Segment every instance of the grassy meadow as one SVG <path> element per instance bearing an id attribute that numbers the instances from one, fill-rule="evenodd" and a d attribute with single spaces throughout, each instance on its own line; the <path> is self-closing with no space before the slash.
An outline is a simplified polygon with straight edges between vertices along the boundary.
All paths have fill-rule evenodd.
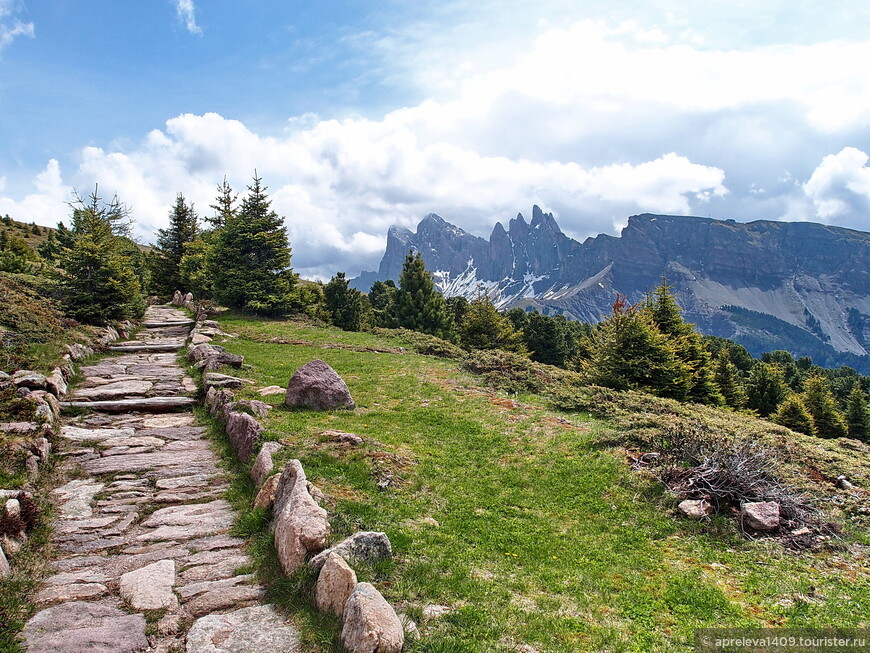
<path id="1" fill-rule="evenodd" d="M 724 516 L 703 525 L 674 516 L 675 503 L 652 478 L 630 470 L 613 425 L 583 413 L 557 412 L 539 395 L 508 395 L 483 386 L 480 379 L 459 370 L 457 361 L 398 351 L 403 343 L 394 338 L 285 321 L 257 321 L 227 314 L 220 319 L 223 329 L 240 335 L 220 344 L 245 358 L 244 375 L 258 384 L 238 395 L 259 398 L 253 389 L 272 384 L 284 386 L 297 367 L 319 357 L 344 377 L 358 405 L 355 411 L 318 412 L 283 408 L 281 395 L 264 399 L 276 406 L 264 420 L 266 439 L 284 442 L 286 458 L 300 458 L 309 479 L 325 493 L 335 542 L 361 529 L 386 531 L 396 552 L 393 563 L 357 571 L 361 580 L 372 580 L 393 605 L 416 621 L 423 637 L 407 644 L 407 651 L 460 652 L 690 651 L 695 628 L 730 626 L 868 626 L 870 611 L 870 567 L 853 540 L 845 540 L 822 552 L 794 554 L 774 540 L 746 540 Z M 236 530 L 250 537 L 257 566 L 272 599 L 297 615 L 311 651 L 337 651 L 338 620 L 315 613 L 308 604 L 314 578 L 304 572 L 291 579 L 281 578 L 268 532 L 267 515 L 249 509 L 254 490 L 240 466 L 231 498 L 243 512 Z M 361 435 L 365 443 L 355 448 L 331 442 L 322 432 L 333 429 Z M 424 620 L 423 609 L 429 605 L 446 605 L 450 611 L 439 618 Z"/>

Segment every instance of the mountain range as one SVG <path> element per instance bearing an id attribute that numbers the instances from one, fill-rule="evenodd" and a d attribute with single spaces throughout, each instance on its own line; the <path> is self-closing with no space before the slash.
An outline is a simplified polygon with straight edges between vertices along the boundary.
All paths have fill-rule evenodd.
<path id="1" fill-rule="evenodd" d="M 702 333 L 729 338 L 745 346 L 754 355 L 781 348 L 799 356 L 810 356 L 822 366 L 848 365 L 870 375 L 870 233 L 807 222 L 754 221 L 746 223 L 697 217 L 644 214 L 630 217 L 620 236 L 601 235 L 578 242 L 562 232 L 552 214 L 534 206 L 530 223 L 520 213 L 505 226 L 497 222 L 488 240 L 471 234 L 432 213 L 423 218 L 415 232 L 394 226 L 388 230 L 386 251 L 377 272 L 364 272 L 351 283 L 366 292 L 375 280 L 398 279 L 408 251 L 419 251 L 439 290 L 446 296 L 462 295 L 472 300 L 483 289 L 499 308 L 522 307 L 595 324 L 608 315 L 618 292 L 637 303 L 665 277 L 689 321 L 694 322 Z"/>

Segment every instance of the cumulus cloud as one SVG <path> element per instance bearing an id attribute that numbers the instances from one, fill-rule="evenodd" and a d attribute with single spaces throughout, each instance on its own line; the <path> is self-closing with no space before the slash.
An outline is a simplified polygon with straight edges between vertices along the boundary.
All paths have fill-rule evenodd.
<path id="1" fill-rule="evenodd" d="M 814 206 L 816 215 L 825 222 L 834 222 L 847 226 L 866 227 L 864 223 L 870 210 L 870 168 L 866 167 L 869 158 L 866 153 L 854 147 L 846 147 L 836 154 L 826 155 L 803 187 L 804 191 Z"/>
<path id="2" fill-rule="evenodd" d="M 63 182 L 59 163 L 56 159 L 51 159 L 44 170 L 37 175 L 33 182 L 35 191 L 16 201 L 10 197 L 0 196 L 0 214 L 7 214 L 20 220 L 35 221 L 40 224 L 53 226 L 58 222 L 63 220 L 69 213 L 68 203 L 72 198 L 71 193 L 72 189 Z M 0 188 L 1 193 L 3 189 L 4 183 Z"/>
<path id="3" fill-rule="evenodd" d="M 13 0 L 0 0 L 0 52 L 12 44 L 17 37 L 23 36 L 31 38 L 35 36 L 34 24 L 31 22 L 25 23 L 13 18 L 16 9 Z"/>
<path id="4" fill-rule="evenodd" d="M 176 0 L 176 7 L 177 15 L 179 19 L 190 33 L 195 34 L 201 33 L 201 28 L 197 25 L 195 17 L 195 8 L 193 0 Z"/>

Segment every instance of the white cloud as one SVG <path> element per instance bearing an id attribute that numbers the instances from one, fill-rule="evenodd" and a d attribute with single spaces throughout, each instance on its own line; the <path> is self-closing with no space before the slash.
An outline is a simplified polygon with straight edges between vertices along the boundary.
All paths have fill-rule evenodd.
<path id="1" fill-rule="evenodd" d="M 71 193 L 72 189 L 62 181 L 60 167 L 57 160 L 51 159 L 44 170 L 35 177 L 33 184 L 36 190 L 17 201 L 8 197 L 0 196 L 0 214 L 8 214 L 18 220 L 52 226 L 66 218 L 69 212 L 68 201 L 72 198 Z M 0 184 L 0 193 L 4 189 Z"/>
<path id="2" fill-rule="evenodd" d="M 201 28 L 197 25 L 195 17 L 195 8 L 193 0 L 176 0 L 176 9 L 178 18 L 182 21 L 186 29 L 193 34 L 198 34 L 202 32 Z"/>
<path id="3" fill-rule="evenodd" d="M 866 228 L 866 219 L 870 209 L 870 168 L 866 167 L 869 157 L 865 152 L 853 147 L 846 147 L 836 154 L 825 156 L 803 187 L 807 196 L 813 203 L 816 215 L 825 222 L 835 221 L 839 224 Z"/>
<path id="4" fill-rule="evenodd" d="M 0 52 L 9 46 L 17 37 L 22 36 L 34 38 L 35 34 L 34 25 L 32 22 L 24 23 L 17 19 L 11 20 L 16 10 L 15 3 L 11 0 L 0 0 Z"/>

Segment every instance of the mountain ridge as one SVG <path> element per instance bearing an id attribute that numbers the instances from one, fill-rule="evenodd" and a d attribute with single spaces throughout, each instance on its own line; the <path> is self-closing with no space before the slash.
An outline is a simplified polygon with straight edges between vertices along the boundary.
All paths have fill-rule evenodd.
<path id="1" fill-rule="evenodd" d="M 619 236 L 596 235 L 579 242 L 562 233 L 553 215 L 535 205 L 529 223 L 521 213 L 509 221 L 507 229 L 498 221 L 488 239 L 472 235 L 431 212 L 421 220 L 415 232 L 392 226 L 388 232 L 387 247 L 377 272 L 364 272 L 351 283 L 366 291 L 375 280 L 398 279 L 407 251 L 419 250 L 438 287 L 447 296 L 462 295 L 471 299 L 483 289 L 501 309 L 519 306 L 593 323 L 608 315 L 617 292 L 638 303 L 665 275 L 686 315 L 703 333 L 735 339 L 756 355 L 771 349 L 786 349 L 795 354 L 870 369 L 870 234 L 845 228 L 806 222 L 755 221 L 746 223 L 710 218 L 645 213 L 631 216 Z"/>

